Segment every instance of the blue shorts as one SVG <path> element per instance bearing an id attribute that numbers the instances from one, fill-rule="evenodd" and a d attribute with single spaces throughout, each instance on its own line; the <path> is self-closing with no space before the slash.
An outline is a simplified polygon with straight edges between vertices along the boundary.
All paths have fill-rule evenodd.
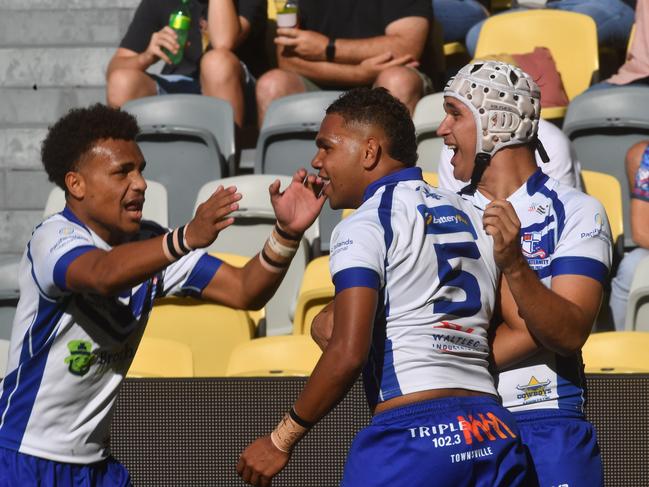
<path id="1" fill-rule="evenodd" d="M 529 449 L 538 477 L 539 484 L 543 487 L 567 485 L 571 487 L 600 487 L 604 485 L 601 457 L 594 427 L 581 414 L 555 410 L 539 410 L 514 413 L 523 442 Z"/>
<path id="2" fill-rule="evenodd" d="M 124 466 L 111 457 L 103 461 L 91 464 L 72 464 L 53 461 L 25 454 L 0 447 L 0 487 L 30 487 L 67 486 L 74 487 L 78 486 L 109 487 L 128 487 L 133 486 L 128 472 Z"/>
<path id="3" fill-rule="evenodd" d="M 513 416 L 493 398 L 484 396 L 475 397 L 452 397 L 421 402 L 377 414 L 370 425 L 358 433 L 350 449 L 345 467 L 341 487 L 361 487 L 397 485 L 412 487 L 437 486 L 472 487 L 529 487 L 535 485 L 535 476 L 526 450 L 520 440 L 519 431 Z"/>

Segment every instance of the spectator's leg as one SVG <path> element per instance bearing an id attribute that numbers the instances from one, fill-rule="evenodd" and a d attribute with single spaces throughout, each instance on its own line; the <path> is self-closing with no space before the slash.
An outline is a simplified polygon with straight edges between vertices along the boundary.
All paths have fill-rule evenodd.
<path id="1" fill-rule="evenodd" d="M 138 70 L 130 69 L 119 69 L 111 72 L 107 80 L 107 104 L 112 107 L 120 107 L 125 103 L 131 100 L 148 96 L 153 96 L 157 94 L 157 86 L 154 80 L 146 74 Z"/>
<path id="2" fill-rule="evenodd" d="M 649 144 L 649 141 L 645 140 L 634 144 L 628 150 L 625 159 L 625 165 L 629 190 L 631 192 L 634 186 L 636 174 L 640 166 L 643 155 Z"/>
<path id="3" fill-rule="evenodd" d="M 257 82 L 256 89 L 258 120 L 259 127 L 261 127 L 266 111 L 273 100 L 293 94 L 304 93 L 307 89 L 300 76 L 292 72 L 286 71 L 279 69 L 274 69 L 261 76 Z"/>
<path id="4" fill-rule="evenodd" d="M 445 43 L 457 41 L 463 42 L 468 31 L 473 25 L 484 20 L 488 16 L 488 12 L 485 7 L 475 0 L 432 0 L 434 14 L 437 21 L 442 25 L 443 31 L 443 39 Z"/>
<path id="5" fill-rule="evenodd" d="M 597 27 L 598 43 L 602 45 L 610 46 L 617 49 L 625 50 L 628 41 L 628 37 L 635 18 L 634 10 L 631 7 L 620 0 L 557 0 L 548 2 L 548 7 L 556 9 L 570 11 L 584 14 L 590 16 L 595 22 Z"/>
<path id="6" fill-rule="evenodd" d="M 625 328 L 625 323 L 628 298 L 635 270 L 641 260 L 649 255 L 649 249 L 638 248 L 626 254 L 620 263 L 617 273 L 611 284 L 611 293 L 609 302 L 616 331 L 623 331 Z"/>
<path id="7" fill-rule="evenodd" d="M 234 114 L 234 120 L 237 126 L 241 127 L 244 121 L 245 107 L 243 87 L 243 69 L 237 56 L 230 50 L 223 48 L 216 48 L 206 52 L 202 57 L 200 70 L 201 74 L 201 88 L 203 95 L 215 97 L 228 101 L 232 106 Z"/>
<path id="8" fill-rule="evenodd" d="M 380 73 L 373 86 L 386 88 L 390 93 L 404 103 L 412 115 L 416 105 L 419 100 L 423 95 L 424 88 L 422 78 L 414 69 L 399 66 L 386 69 Z"/>

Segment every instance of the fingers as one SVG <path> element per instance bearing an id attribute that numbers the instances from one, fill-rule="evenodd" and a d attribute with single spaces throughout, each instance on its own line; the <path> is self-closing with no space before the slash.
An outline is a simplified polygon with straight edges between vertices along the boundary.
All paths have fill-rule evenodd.
<path id="1" fill-rule="evenodd" d="M 299 44 L 299 40 L 297 38 L 287 37 L 279 36 L 281 37 L 275 37 L 273 42 L 277 45 L 287 47 L 295 47 Z"/>
<path id="2" fill-rule="evenodd" d="M 294 38 L 298 36 L 300 32 L 300 29 L 294 28 L 288 28 L 284 27 L 286 28 L 278 28 L 276 32 L 277 36 L 290 37 Z"/>

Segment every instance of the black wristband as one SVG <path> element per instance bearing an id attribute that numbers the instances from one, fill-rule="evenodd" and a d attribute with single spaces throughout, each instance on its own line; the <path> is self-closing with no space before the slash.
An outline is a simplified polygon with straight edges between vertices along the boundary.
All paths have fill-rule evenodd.
<path id="1" fill-rule="evenodd" d="M 281 229 L 277 223 L 276 222 L 275 228 L 276 232 L 283 238 L 287 240 L 292 241 L 298 242 L 301 240 L 301 236 L 299 234 L 298 236 L 292 235 Z"/>
<path id="2" fill-rule="evenodd" d="M 335 37 L 330 37 L 325 51 L 326 59 L 329 62 L 333 62 L 335 57 L 336 49 L 335 45 L 336 39 Z"/>
<path id="3" fill-rule="evenodd" d="M 299 425 L 307 429 L 313 428 L 312 427 L 316 424 L 305 420 L 298 415 L 295 410 L 292 406 L 289 411 L 289 414 L 292 420 L 296 422 Z"/>

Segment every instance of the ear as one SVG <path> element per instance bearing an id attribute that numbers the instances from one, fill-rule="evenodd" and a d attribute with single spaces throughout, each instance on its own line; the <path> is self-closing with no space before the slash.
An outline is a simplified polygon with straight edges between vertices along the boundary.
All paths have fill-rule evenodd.
<path id="1" fill-rule="evenodd" d="M 366 142 L 364 155 L 363 162 L 363 166 L 366 170 L 370 170 L 374 168 L 379 162 L 381 157 L 382 149 L 380 142 L 376 137 L 370 136 Z"/>
<path id="2" fill-rule="evenodd" d="M 76 199 L 82 199 L 85 195 L 85 181 L 83 177 L 79 172 L 73 171 L 69 171 L 65 176 L 64 181 L 67 189 L 67 193 Z"/>

